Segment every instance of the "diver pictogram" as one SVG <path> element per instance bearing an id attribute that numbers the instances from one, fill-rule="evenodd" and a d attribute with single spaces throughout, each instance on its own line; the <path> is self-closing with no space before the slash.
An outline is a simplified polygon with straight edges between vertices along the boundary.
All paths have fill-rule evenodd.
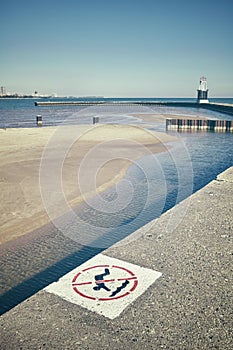
<path id="1" fill-rule="evenodd" d="M 133 292 L 136 288 L 138 284 L 138 280 L 136 275 L 130 270 L 120 266 L 112 265 L 98 265 L 89 267 L 81 271 L 73 277 L 72 284 L 73 290 L 81 296 L 89 299 L 101 301 L 108 301 L 117 299 L 125 297 Z"/>

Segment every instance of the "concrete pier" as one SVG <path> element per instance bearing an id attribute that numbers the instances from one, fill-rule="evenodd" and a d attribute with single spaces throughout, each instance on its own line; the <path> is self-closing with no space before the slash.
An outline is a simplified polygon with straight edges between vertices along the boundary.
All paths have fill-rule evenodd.
<path id="1" fill-rule="evenodd" d="M 233 224 L 232 214 L 233 182 L 233 167 L 220 174 L 217 178 L 202 189 L 167 212 L 157 219 L 143 227 L 120 243 L 106 250 L 102 255 L 110 259 L 119 259 L 122 264 L 134 264 L 150 271 L 157 271 L 162 274 L 139 296 L 127 305 L 118 317 L 112 319 L 69 301 L 58 295 L 42 290 L 4 314 L 1 318 L 1 349 L 49 349 L 87 349 L 140 350 L 175 349 L 186 350 L 221 349 L 228 350 L 232 349 L 232 286 L 230 280 L 232 262 L 231 239 Z M 135 284 L 136 277 L 140 283 L 140 277 L 136 274 L 125 278 L 121 286 L 125 290 L 132 284 L 137 288 L 123 298 L 103 302 L 106 312 L 123 299 L 126 303 L 140 286 Z M 97 267 L 82 268 L 82 274 L 75 275 L 76 289 L 82 284 L 77 279 Z M 124 267 L 124 274 L 130 273 L 129 268 Z M 89 300 L 98 306 L 101 302 Z M 101 281 L 95 284 L 100 288 Z"/>
<path id="2" fill-rule="evenodd" d="M 177 101 L 172 102 L 172 101 L 168 102 L 160 101 L 114 101 L 103 100 L 99 101 L 62 101 L 54 100 L 52 101 L 36 101 L 34 106 L 81 106 L 86 107 L 102 105 L 107 106 L 115 106 L 119 105 L 122 106 L 134 106 L 136 105 L 152 107 L 177 107 L 198 108 L 196 109 L 202 108 L 207 109 L 226 114 L 233 115 L 233 105 L 229 104 L 207 103 L 201 103 L 181 101 L 177 102 Z"/>

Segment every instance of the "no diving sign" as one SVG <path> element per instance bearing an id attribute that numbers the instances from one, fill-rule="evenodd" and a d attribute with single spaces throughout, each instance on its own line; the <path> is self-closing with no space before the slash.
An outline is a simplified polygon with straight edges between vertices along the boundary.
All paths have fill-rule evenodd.
<path id="1" fill-rule="evenodd" d="M 46 291 L 57 295 L 68 301 L 84 307 L 112 319 L 120 315 L 121 312 L 139 296 L 144 293 L 155 280 L 161 276 L 160 272 L 145 268 L 101 254 L 99 254 L 62 277 L 58 282 L 53 283 L 45 288 Z"/>
<path id="2" fill-rule="evenodd" d="M 121 266 L 106 264 L 108 265 L 103 265 L 91 266 L 85 269 L 78 273 L 73 279 L 72 284 L 74 291 L 78 293 L 81 296 L 88 299 L 102 301 L 110 301 L 124 297 L 128 295 L 135 290 L 138 284 L 137 278 L 133 272 L 123 266 Z"/>

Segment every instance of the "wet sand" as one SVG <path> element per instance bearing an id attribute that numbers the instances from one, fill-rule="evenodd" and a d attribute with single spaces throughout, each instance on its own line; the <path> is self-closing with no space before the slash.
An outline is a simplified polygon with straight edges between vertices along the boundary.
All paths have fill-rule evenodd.
<path id="1" fill-rule="evenodd" d="M 167 146 L 163 144 L 175 140 L 175 137 L 162 133 L 152 133 L 138 126 L 120 125 L 99 125 L 95 126 L 86 125 L 74 126 L 49 127 L 6 129 L 0 129 L 1 158 L 0 171 L 0 199 L 1 203 L 0 214 L 1 219 L 0 236 L 0 242 L 5 243 L 32 231 L 50 222 L 42 201 L 40 190 L 40 164 L 45 150 L 55 150 L 54 163 L 60 147 L 69 143 L 70 135 L 76 133 L 81 136 L 70 145 L 62 166 L 62 186 L 65 197 L 70 207 L 74 207 L 83 201 L 85 196 L 92 196 L 99 192 L 103 191 L 117 183 L 124 175 L 130 164 L 135 160 L 143 156 L 146 151 L 153 153 L 164 151 Z M 95 146 L 105 144 L 109 153 L 113 157 L 96 173 L 96 190 L 89 193 L 81 194 L 77 179 L 78 171 L 83 160 Z M 129 148 L 129 142 L 132 142 L 130 159 L 120 159 L 115 156 L 116 146 L 121 148 L 121 155 Z M 58 145 L 51 142 L 59 129 L 61 131 Z M 95 154 L 97 164 L 101 159 L 102 155 L 98 150 Z M 59 207 L 56 215 L 61 215 L 65 210 Z M 120 146 L 117 139 L 121 139 Z"/>

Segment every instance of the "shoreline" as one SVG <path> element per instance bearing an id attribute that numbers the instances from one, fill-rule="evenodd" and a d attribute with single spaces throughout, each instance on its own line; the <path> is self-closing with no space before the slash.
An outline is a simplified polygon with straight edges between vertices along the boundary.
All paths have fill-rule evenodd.
<path id="1" fill-rule="evenodd" d="M 1 202 L 4 203 L 0 213 L 2 220 L 2 225 L 0 229 L 1 244 L 8 242 L 35 230 L 47 224 L 51 221 L 43 205 L 40 194 L 39 177 L 40 163 L 45 147 L 49 147 L 49 141 L 53 136 L 58 127 L 48 127 L 44 128 L 18 128 L 0 129 L 1 150 L 2 149 L 0 172 L 1 174 Z M 116 139 L 116 132 L 120 133 L 121 139 L 125 140 L 121 146 L 123 151 L 128 149 L 128 141 L 138 143 L 139 147 L 132 147 L 131 157 L 131 161 L 119 159 L 109 163 L 100 169 L 100 176 L 96 176 L 97 186 L 95 193 L 85 193 L 85 198 L 89 198 L 115 185 L 124 177 L 127 170 L 132 162 L 143 156 L 143 146 L 149 152 L 154 153 L 165 151 L 167 146 L 163 143 L 171 142 L 177 139 L 173 136 L 164 133 L 152 132 L 138 126 L 120 125 L 100 125 L 96 126 L 84 125 L 78 126 L 62 126 L 62 136 L 58 142 L 67 142 L 70 132 L 75 130 L 82 134 L 77 144 L 73 144 L 68 153 L 63 166 L 62 171 L 64 183 L 64 194 L 67 199 L 69 207 L 72 208 L 82 203 L 84 199 L 77 188 L 77 170 L 82 160 L 92 148 L 102 143 L 106 143 Z M 58 208 L 57 216 L 64 214 L 63 208 Z M 115 146 L 110 144 L 109 152 L 113 152 Z"/>

